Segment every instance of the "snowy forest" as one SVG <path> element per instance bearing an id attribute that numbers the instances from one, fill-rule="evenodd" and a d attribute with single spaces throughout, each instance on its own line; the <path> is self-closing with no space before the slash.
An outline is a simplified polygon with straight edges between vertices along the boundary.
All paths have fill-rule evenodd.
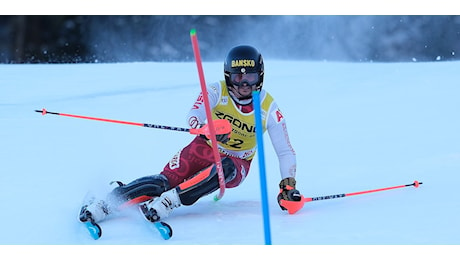
<path id="1" fill-rule="evenodd" d="M 242 42 L 257 46 L 266 58 L 297 60 L 363 62 L 397 62 L 457 60 L 460 46 L 460 16 L 450 15 L 248 15 L 81 15 L 2 15 L 0 19 L 0 63 L 100 63 L 146 61 L 193 61 L 193 54 L 190 46 L 189 31 L 193 28 L 197 29 L 201 47 L 201 53 L 204 61 L 221 61 L 229 48 Z"/>

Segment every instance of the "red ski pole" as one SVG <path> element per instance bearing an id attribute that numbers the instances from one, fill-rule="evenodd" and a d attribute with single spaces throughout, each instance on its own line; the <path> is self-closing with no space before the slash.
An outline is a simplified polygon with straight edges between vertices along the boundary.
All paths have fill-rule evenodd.
<path id="1" fill-rule="evenodd" d="M 143 127 L 177 131 L 188 132 L 195 135 L 204 135 L 209 138 L 211 133 L 209 126 L 207 125 L 197 129 L 191 128 L 192 129 L 171 126 L 167 126 L 147 123 L 141 123 L 109 119 L 92 117 L 86 116 L 69 114 L 54 112 L 50 112 L 43 108 L 42 110 L 36 110 L 34 111 L 40 113 L 43 115 L 49 114 L 70 117 L 84 119 L 101 121 L 113 123 L 125 124 L 139 126 Z M 231 131 L 231 125 L 229 121 L 224 119 L 218 119 L 213 121 L 214 131 L 218 134 L 223 133 L 227 133 Z"/>
<path id="2" fill-rule="evenodd" d="M 331 195 L 315 197 L 310 197 L 306 198 L 302 196 L 300 201 L 293 201 L 281 200 L 280 204 L 287 209 L 289 214 L 294 214 L 304 206 L 304 203 L 309 202 L 321 200 L 333 199 L 346 197 L 349 196 L 359 195 L 363 194 L 376 192 L 388 190 L 408 187 L 413 185 L 416 189 L 417 188 L 422 184 L 422 182 L 414 181 L 413 183 L 409 184 L 389 187 L 370 190 L 362 191 L 358 192 L 346 193 Z"/>

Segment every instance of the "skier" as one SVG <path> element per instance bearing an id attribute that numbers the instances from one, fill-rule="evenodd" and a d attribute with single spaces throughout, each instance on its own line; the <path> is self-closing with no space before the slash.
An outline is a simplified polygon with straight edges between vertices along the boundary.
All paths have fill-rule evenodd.
<path id="1" fill-rule="evenodd" d="M 224 64 L 224 74 L 225 80 L 210 84 L 207 88 L 213 119 L 226 119 L 230 122 L 232 130 L 227 133 L 216 135 L 221 158 L 221 162 L 227 188 L 233 188 L 239 186 L 248 175 L 251 163 L 256 151 L 256 142 L 254 114 L 252 91 L 259 91 L 260 95 L 264 133 L 267 129 L 279 161 L 281 180 L 279 184 L 280 191 L 277 197 L 278 202 L 282 210 L 289 210 L 285 207 L 301 207 L 302 203 L 295 203 L 301 200 L 300 192 L 296 188 L 296 154 L 290 143 L 285 119 L 271 95 L 262 88 L 264 75 L 264 64 L 262 56 L 253 46 L 241 45 L 233 48 L 228 52 Z M 219 189 L 218 173 L 215 164 L 210 139 L 202 135 L 196 137 L 186 146 L 177 153 L 166 165 L 160 174 L 142 177 L 127 184 L 118 182 L 119 186 L 112 190 L 104 200 L 96 200 L 92 203 L 83 207 L 80 213 L 80 219 L 83 223 L 90 218 L 95 222 L 101 221 L 125 204 L 139 204 L 146 218 L 153 222 L 162 220 L 169 216 L 173 209 L 185 205 L 193 205 L 198 199 Z M 193 105 L 186 118 L 188 125 L 192 128 L 199 128 L 206 124 L 206 115 L 202 92 Z"/>

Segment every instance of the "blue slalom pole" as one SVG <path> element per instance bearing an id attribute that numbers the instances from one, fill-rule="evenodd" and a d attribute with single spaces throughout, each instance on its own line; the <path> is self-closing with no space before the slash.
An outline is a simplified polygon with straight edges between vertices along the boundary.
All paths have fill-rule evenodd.
<path id="1" fill-rule="evenodd" d="M 268 201 L 266 180 L 265 161 L 264 153 L 263 136 L 263 128 L 261 114 L 260 91 L 254 91 L 252 92 L 255 114 L 254 112 L 257 146 L 257 150 L 259 162 L 260 178 L 260 184 L 262 199 L 262 205 L 264 225 L 265 245 L 271 245 L 271 236 L 270 223 Z"/>

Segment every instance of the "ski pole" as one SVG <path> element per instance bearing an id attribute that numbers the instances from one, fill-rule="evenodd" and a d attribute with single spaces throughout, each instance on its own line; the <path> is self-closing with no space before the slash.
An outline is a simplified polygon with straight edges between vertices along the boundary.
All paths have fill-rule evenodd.
<path id="1" fill-rule="evenodd" d="M 49 114 L 84 119 L 101 121 L 113 123 L 125 124 L 139 126 L 143 127 L 177 131 L 188 132 L 195 135 L 204 135 L 209 138 L 210 130 L 208 125 L 204 125 L 203 127 L 195 129 L 196 128 L 191 128 L 191 129 L 179 127 L 159 125 L 158 124 L 142 123 L 133 122 L 116 120 L 78 115 L 62 113 L 48 111 L 44 108 L 41 110 L 36 110 L 34 111 L 40 113 L 43 115 Z M 229 121 L 224 119 L 218 119 L 213 121 L 214 125 L 214 129 L 217 134 L 227 133 L 231 131 L 231 126 Z"/>
<path id="2" fill-rule="evenodd" d="M 370 190 L 356 192 L 331 195 L 314 197 L 310 197 L 306 198 L 302 196 L 300 201 L 291 201 L 283 200 L 281 201 L 281 205 L 287 209 L 289 214 L 293 214 L 299 210 L 304 206 L 304 203 L 309 202 L 321 200 L 333 199 L 346 197 L 351 196 L 364 194 L 382 191 L 388 190 L 408 187 L 413 186 L 417 189 L 422 183 L 423 182 L 414 181 L 413 183 L 409 184 L 402 185 L 389 187 Z"/>

